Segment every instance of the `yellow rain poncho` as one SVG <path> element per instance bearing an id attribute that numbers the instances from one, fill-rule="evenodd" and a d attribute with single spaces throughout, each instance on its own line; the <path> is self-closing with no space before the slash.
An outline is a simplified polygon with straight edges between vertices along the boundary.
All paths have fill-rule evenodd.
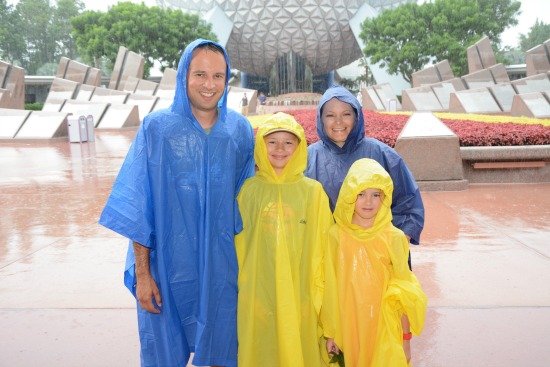
<path id="1" fill-rule="evenodd" d="M 351 166 L 340 191 L 334 214 L 336 222 L 329 231 L 329 249 L 326 254 L 325 291 L 321 317 L 325 336 L 333 338 L 344 354 L 346 367 L 379 367 L 408 366 L 403 349 L 403 341 L 401 319 L 403 313 L 407 314 L 411 325 L 411 332 L 415 335 L 419 335 L 423 328 L 427 303 L 427 299 L 414 274 L 409 270 L 408 261 L 409 244 L 403 232 L 392 225 L 391 203 L 393 186 L 390 176 L 376 161 L 369 159 L 360 159 Z M 385 197 L 372 227 L 367 229 L 352 223 L 357 195 L 368 187 L 384 191 Z"/>
<path id="2" fill-rule="evenodd" d="M 258 130 L 256 138 L 255 158 L 259 171 L 245 182 L 238 197 L 244 230 L 236 237 L 236 248 L 239 266 L 238 325 L 238 367 L 313 367 L 322 365 L 318 342 L 322 334 L 318 323 L 323 294 L 323 261 L 328 229 L 333 223 L 327 197 L 320 183 L 304 176 L 307 157 L 306 141 L 304 131 L 289 114 L 278 113 L 267 120 Z M 298 147 L 279 176 L 275 172 L 268 159 L 266 146 L 263 137 L 269 133 L 281 129 L 291 130 L 300 140 Z"/>

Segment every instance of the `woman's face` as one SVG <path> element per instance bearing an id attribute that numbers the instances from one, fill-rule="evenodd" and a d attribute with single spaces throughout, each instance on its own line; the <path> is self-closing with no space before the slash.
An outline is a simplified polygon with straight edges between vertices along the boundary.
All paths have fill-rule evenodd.
<path id="1" fill-rule="evenodd" d="M 340 147 L 343 147 L 346 140 L 353 127 L 356 120 L 356 116 L 355 111 L 351 105 L 334 98 L 324 104 L 322 108 L 322 113 L 321 117 L 323 124 L 324 131 L 331 140 Z"/>

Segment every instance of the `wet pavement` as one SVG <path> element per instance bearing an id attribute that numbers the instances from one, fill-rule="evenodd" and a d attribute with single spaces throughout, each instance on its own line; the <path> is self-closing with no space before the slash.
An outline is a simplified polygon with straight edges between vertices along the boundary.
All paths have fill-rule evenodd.
<path id="1" fill-rule="evenodd" d="M 0 346 L 0 366 L 113 367 L 139 365 L 139 345 L 134 300 L 124 287 L 122 275 L 127 244 L 125 239 L 97 224 L 97 220 L 136 130 L 134 128 L 109 131 L 97 131 L 95 143 L 78 143 L 38 141 L 0 141 L 0 328 L 2 335 Z M 414 367 L 493 366 L 550 366 L 550 184 L 476 184 L 461 192 L 422 192 L 427 214 L 421 245 L 412 247 L 413 268 L 430 300 L 424 333 L 412 341 Z"/>

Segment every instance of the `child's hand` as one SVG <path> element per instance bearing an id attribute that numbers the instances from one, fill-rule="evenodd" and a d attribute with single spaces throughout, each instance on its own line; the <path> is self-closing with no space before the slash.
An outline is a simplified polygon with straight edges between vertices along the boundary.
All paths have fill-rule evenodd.
<path id="1" fill-rule="evenodd" d="M 409 340 L 403 340 L 403 347 L 407 362 L 408 364 L 411 359 L 411 344 L 410 346 L 411 341 Z M 327 342 L 327 348 L 328 346 L 328 340 Z"/>
<path id="2" fill-rule="evenodd" d="M 335 355 L 336 355 L 340 354 L 340 350 L 338 346 L 334 343 L 334 339 L 330 338 L 327 338 L 326 346 L 329 356 L 332 357 Z"/>
<path id="3" fill-rule="evenodd" d="M 336 363 L 337 363 L 339 367 L 345 367 L 345 362 L 343 353 L 339 348 L 334 342 L 334 339 L 330 338 L 328 338 L 326 344 L 327 351 L 331 359 L 328 363 L 332 365 Z"/>

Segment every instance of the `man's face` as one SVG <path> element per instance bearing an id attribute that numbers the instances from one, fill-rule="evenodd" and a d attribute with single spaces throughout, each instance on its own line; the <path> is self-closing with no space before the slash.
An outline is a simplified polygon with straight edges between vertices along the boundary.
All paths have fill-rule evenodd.
<path id="1" fill-rule="evenodd" d="M 209 112 L 216 111 L 218 102 L 224 93 L 226 76 L 226 62 L 223 54 L 202 48 L 194 51 L 189 67 L 187 78 L 187 92 L 193 112 Z"/>

